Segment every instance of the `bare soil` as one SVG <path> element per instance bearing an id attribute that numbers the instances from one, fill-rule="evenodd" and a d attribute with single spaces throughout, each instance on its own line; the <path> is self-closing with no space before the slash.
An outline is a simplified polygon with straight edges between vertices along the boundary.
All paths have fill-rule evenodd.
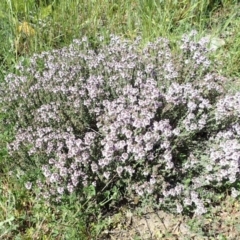
<path id="1" fill-rule="evenodd" d="M 150 208 L 142 209 L 142 214 L 140 215 L 133 211 L 126 209 L 123 213 L 122 211 L 110 217 L 109 220 L 112 224 L 110 230 L 105 230 L 98 239 L 107 240 L 175 240 L 219 240 L 235 240 L 240 239 L 240 203 L 238 200 L 227 197 L 222 203 L 214 207 L 210 207 L 208 213 L 202 216 L 195 216 L 191 217 L 171 214 L 161 211 L 154 211 Z"/>

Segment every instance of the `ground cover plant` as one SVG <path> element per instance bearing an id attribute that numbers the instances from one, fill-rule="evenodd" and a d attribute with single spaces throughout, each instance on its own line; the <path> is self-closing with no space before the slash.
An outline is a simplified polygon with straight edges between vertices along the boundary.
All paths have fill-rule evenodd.
<path id="1" fill-rule="evenodd" d="M 6 74 L 1 86 L 1 114 L 2 124 L 1 149 L 2 183 L 2 206 L 4 218 L 1 224 L 4 230 L 1 234 L 6 238 L 21 237 L 33 239 L 56 238 L 78 239 L 80 235 L 90 239 L 99 234 L 107 223 L 102 219 L 106 212 L 113 212 L 125 203 L 136 202 L 140 205 L 152 204 L 156 207 L 178 214 L 199 215 L 206 213 L 210 205 L 216 204 L 218 199 L 227 191 L 234 197 L 239 196 L 239 90 L 228 92 L 231 80 L 230 76 L 225 78 L 217 60 L 222 56 L 215 57 L 216 52 L 209 37 L 200 38 L 196 31 L 186 31 L 181 40 L 179 36 L 172 42 L 165 37 L 172 35 L 165 28 L 159 31 L 169 33 L 150 42 L 145 38 L 150 28 L 146 31 L 139 29 L 127 41 L 127 32 L 123 36 L 89 33 L 90 38 L 85 37 L 74 40 L 72 44 L 62 48 L 63 41 L 58 45 L 59 49 L 45 51 L 27 58 L 19 57 L 28 52 L 15 51 L 17 64 L 14 68 L 14 73 Z M 32 44 L 37 38 L 37 27 L 28 20 L 20 24 L 18 31 L 26 36 L 17 39 L 31 49 Z M 148 3 L 142 10 L 161 10 L 160 6 Z M 50 11 L 47 15 L 50 19 L 54 13 Z M 3 72 L 11 66 L 5 64 Z M 239 72 L 233 72 L 229 75 L 237 76 Z M 60 5 L 54 5 L 56 10 Z"/>
<path id="2" fill-rule="evenodd" d="M 215 195 L 214 189 L 238 185 L 239 163 L 239 93 L 229 96 L 224 92 L 223 84 L 226 79 L 215 73 L 210 73 L 210 62 L 206 55 L 208 51 L 207 39 L 203 38 L 196 42 L 191 39 L 197 35 L 195 31 L 183 37 L 181 48 L 182 54 L 179 59 L 172 56 L 167 39 L 159 39 L 154 43 L 150 43 L 140 52 L 139 39 L 132 43 L 112 35 L 108 45 L 92 50 L 87 39 L 75 40 L 73 44 L 65 48 L 42 53 L 31 58 L 28 66 L 20 64 L 16 67 L 19 73 L 7 75 L 1 91 L 2 109 L 6 116 L 3 121 L 13 127 L 15 138 L 8 146 L 8 150 L 24 171 L 23 177 L 28 180 L 25 184 L 28 189 L 36 189 L 40 196 L 49 201 L 61 201 L 61 196 L 75 192 L 83 197 L 86 188 L 93 188 L 93 199 L 99 204 L 108 195 L 107 201 L 128 199 L 135 195 L 139 197 L 149 195 L 166 209 L 178 212 L 187 211 L 200 215 L 206 212 L 205 205 L 211 203 L 211 193 Z M 39 178 L 32 180 L 32 174 Z M 235 189 L 234 194 L 239 195 Z"/>

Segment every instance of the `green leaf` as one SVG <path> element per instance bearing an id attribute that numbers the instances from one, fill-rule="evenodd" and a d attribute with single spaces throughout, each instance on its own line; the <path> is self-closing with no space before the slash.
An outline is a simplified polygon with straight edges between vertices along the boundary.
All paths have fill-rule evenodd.
<path id="1" fill-rule="evenodd" d="M 0 11 L 0 19 L 3 18 L 5 18 L 6 17 L 3 11 Z"/>
<path id="2" fill-rule="evenodd" d="M 226 44 L 224 40 L 220 38 L 216 37 L 212 37 L 209 35 L 205 36 L 208 38 L 210 42 L 210 47 L 209 45 L 210 49 L 213 49 L 211 50 L 215 51 L 219 48 L 225 45 Z"/>
<path id="3" fill-rule="evenodd" d="M 91 185 L 85 189 L 86 195 L 87 193 L 87 198 L 89 199 L 95 196 L 96 196 L 96 190 L 94 186 L 92 185 Z"/>
<path id="4" fill-rule="evenodd" d="M 45 19 L 46 18 L 52 14 L 53 10 L 52 4 L 51 4 L 46 7 L 42 7 L 40 11 L 40 19 Z"/>
<path id="5" fill-rule="evenodd" d="M 8 223 L 11 224 L 11 222 L 15 219 L 14 216 L 11 216 L 11 217 L 7 219 L 4 221 L 0 222 L 0 226 L 1 228 L 4 224 Z"/>

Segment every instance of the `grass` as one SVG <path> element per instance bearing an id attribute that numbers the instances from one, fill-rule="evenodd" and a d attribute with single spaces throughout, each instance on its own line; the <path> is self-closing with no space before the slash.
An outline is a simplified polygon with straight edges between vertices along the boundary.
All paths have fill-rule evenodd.
<path id="1" fill-rule="evenodd" d="M 143 38 L 142 43 L 144 44 L 160 36 L 168 37 L 172 44 L 172 48 L 177 50 L 177 42 L 184 33 L 195 28 L 201 36 L 210 35 L 218 41 L 220 39 L 224 40 L 224 44 L 215 51 L 213 58 L 223 63 L 218 69 L 220 73 L 228 77 L 234 77 L 234 81 L 226 83 L 226 87 L 234 92 L 240 90 L 240 71 L 239 66 L 240 52 L 239 48 L 240 40 L 239 26 L 240 22 L 239 4 L 237 0 L 208 1 L 200 0 L 163 1 L 149 0 L 91 0 L 87 1 L 79 0 L 57 0 L 53 1 L 49 0 L 2 0 L 0 4 L 0 77 L 1 83 L 6 74 L 14 70 L 14 66 L 20 59 L 25 58 L 34 53 L 62 47 L 67 45 L 75 38 L 79 38 L 86 35 L 90 38 L 93 45 L 97 43 L 97 36 L 102 35 L 108 39 L 109 34 L 116 34 L 125 38 L 134 39 L 140 32 Z M 5 129 L 1 120 L 0 129 L 0 234 L 0 239 L 95 239 L 108 224 L 106 220 L 102 219 L 97 207 L 93 210 L 94 203 L 90 202 L 84 206 L 80 206 L 74 197 L 67 199 L 63 204 L 56 206 L 46 205 L 25 189 L 20 171 L 14 175 L 10 175 L 12 166 L 8 164 L 10 156 L 7 155 L 6 144 L 12 136 L 10 129 Z M 192 226 L 200 223 L 195 222 Z"/>

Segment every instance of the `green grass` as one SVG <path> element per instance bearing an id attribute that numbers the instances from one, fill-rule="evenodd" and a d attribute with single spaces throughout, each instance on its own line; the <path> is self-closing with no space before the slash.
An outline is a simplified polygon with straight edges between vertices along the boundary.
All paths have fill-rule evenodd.
<path id="1" fill-rule="evenodd" d="M 22 186 L 22 185 L 8 178 L 1 182 L 0 211 L 1 211 L 0 226 L 0 235 L 1 239 L 84 239 L 91 235 L 87 230 L 85 216 L 82 215 L 84 212 L 79 205 L 70 203 L 56 208 L 43 204 L 26 191 Z"/>
<path id="2" fill-rule="evenodd" d="M 194 28 L 199 31 L 200 35 L 208 34 L 212 34 L 216 36 L 226 35 L 226 46 L 224 46 L 225 52 L 231 48 L 227 57 L 228 66 L 227 70 L 228 74 L 236 74 L 237 67 L 238 51 L 236 51 L 239 43 L 239 35 L 237 27 L 239 23 L 239 13 L 237 5 L 237 1 L 223 0 L 225 1 L 202 1 L 196 0 L 168 1 L 140 0 L 131 0 L 126 1 L 116 0 L 112 1 L 108 0 L 88 1 L 73 0 L 65 1 L 61 0 L 55 1 L 47 1 L 52 4 L 46 5 L 41 0 L 39 5 L 34 4 L 34 0 L 23 1 L 9 0 L 5 0 L 0 2 L 1 40 L 1 50 L 0 55 L 3 60 L 1 65 L 8 67 L 21 56 L 54 48 L 58 48 L 71 42 L 73 38 L 80 37 L 86 35 L 94 40 L 97 35 L 102 35 L 107 36 L 111 33 L 132 39 L 141 33 L 144 43 L 152 40 L 157 37 L 162 36 L 169 38 L 173 42 L 178 39 L 185 32 Z M 18 32 L 18 26 L 25 21 L 34 28 L 35 34 L 31 36 Z"/>
<path id="3" fill-rule="evenodd" d="M 82 0 L 37 0 L 1 0 L 0 8 L 0 81 L 3 81 L 4 75 L 13 70 L 15 65 L 21 58 L 27 57 L 34 53 L 62 47 L 67 45 L 75 38 L 79 38 L 85 35 L 89 37 L 93 43 L 96 43 L 97 36 L 102 35 L 108 38 L 109 34 L 115 34 L 126 38 L 133 39 L 141 33 L 143 44 L 160 36 L 170 39 L 173 49 L 177 49 L 177 42 L 184 33 L 193 29 L 198 30 L 200 36 L 210 35 L 218 39 L 222 39 L 226 42 L 214 54 L 213 58 L 224 63 L 217 69 L 220 73 L 228 77 L 235 77 L 234 81 L 226 83 L 226 87 L 233 91 L 240 91 L 240 70 L 239 66 L 240 52 L 240 35 L 239 28 L 240 22 L 239 1 L 235 0 L 210 1 L 200 0 L 162 1 L 152 0 L 90 0 L 86 1 Z M 11 131 L 4 128 L 4 123 L 0 123 L 0 239 L 93 239 L 108 225 L 95 212 L 79 205 L 74 198 L 66 200 L 65 204 L 53 207 L 45 205 L 29 192 L 25 190 L 20 172 L 17 176 L 7 174 L 11 168 L 8 164 L 9 157 L 6 150 L 6 143 L 11 137 Z M 26 27 L 24 31 L 23 25 L 25 21 Z M 92 225 L 87 223 L 92 220 Z"/>

